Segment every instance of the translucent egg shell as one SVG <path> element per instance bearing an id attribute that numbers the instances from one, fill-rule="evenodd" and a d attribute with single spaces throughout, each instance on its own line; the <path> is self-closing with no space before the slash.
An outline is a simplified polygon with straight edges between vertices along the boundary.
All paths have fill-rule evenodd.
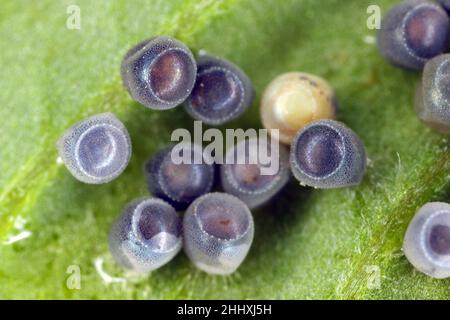
<path id="1" fill-rule="evenodd" d="M 425 66 L 421 85 L 417 88 L 415 109 L 418 116 L 425 124 L 443 133 L 450 134 L 450 54 L 446 54 L 444 55 L 440 55 L 430 60 Z"/>
<path id="2" fill-rule="evenodd" d="M 203 154 L 202 150 L 198 145 L 182 144 L 183 148 L 180 152 L 187 152 L 192 162 L 176 164 L 172 158 L 172 153 L 174 146 L 167 147 L 157 153 L 147 161 L 144 168 L 146 181 L 150 192 L 155 196 L 159 197 L 168 202 L 178 210 L 184 210 L 198 197 L 209 192 L 214 185 L 215 169 L 212 159 L 207 160 Z M 193 163 L 196 157 L 202 159 L 201 163 Z"/>
<path id="3" fill-rule="evenodd" d="M 145 198 L 131 202 L 114 224 L 110 232 L 109 239 L 110 250 L 113 257 L 119 265 L 138 274 L 145 274 L 162 266 L 171 260 L 180 250 L 182 246 L 182 223 L 174 208 L 162 200 L 155 198 Z"/>
<path id="4" fill-rule="evenodd" d="M 264 140 L 259 140 L 255 138 L 243 140 L 227 151 L 225 164 L 221 165 L 221 179 L 222 187 L 224 191 L 239 198 L 247 204 L 250 209 L 258 207 L 270 201 L 288 182 L 290 177 L 289 152 L 286 146 L 277 143 L 277 148 L 271 148 L 270 139 Z M 265 163 L 262 163 L 262 157 L 256 157 L 254 161 L 250 161 L 251 155 L 257 155 L 262 152 L 263 147 L 271 161 L 270 165 L 266 158 Z M 273 172 L 266 173 L 261 170 L 265 167 L 267 170 L 271 164 L 273 167 Z M 242 148 L 245 152 L 240 152 Z"/>
<path id="5" fill-rule="evenodd" d="M 450 23 L 449 18 L 446 12 L 440 5 L 433 1 L 425 0 L 406 0 L 401 2 L 390 10 L 382 20 L 381 28 L 378 33 L 378 46 L 381 53 L 388 61 L 395 65 L 408 69 L 417 70 L 421 70 L 426 62 L 430 59 L 444 52 L 448 47 L 450 31 Z"/>
<path id="6" fill-rule="evenodd" d="M 127 130 L 120 120 L 119 121 L 113 113 L 101 113 L 88 118 L 76 124 L 65 132 L 59 140 L 57 144 L 59 155 L 67 168 L 75 178 L 85 183 L 94 184 L 106 183 L 118 177 L 128 165 L 131 155 L 131 141 Z"/>
<path id="7" fill-rule="evenodd" d="M 197 61 L 198 66 L 196 82 L 195 86 L 191 94 L 184 104 L 185 110 L 195 119 L 200 120 L 209 125 L 219 125 L 224 124 L 240 116 L 252 103 L 254 92 L 251 81 L 247 76 L 239 67 L 224 59 L 207 55 L 201 55 Z"/>
<path id="8" fill-rule="evenodd" d="M 123 83 L 126 88 L 133 99 L 145 106 L 152 109 L 161 110 L 173 108 L 180 104 L 188 97 L 191 92 L 195 82 L 196 72 L 196 62 L 191 52 L 186 45 L 172 38 L 164 36 L 160 36 L 139 43 L 128 51 L 123 60 L 121 68 L 121 72 Z"/>
<path id="9" fill-rule="evenodd" d="M 265 90 L 262 97 L 260 110 L 263 126 L 267 129 L 279 129 L 279 138 L 282 143 L 286 144 L 290 144 L 297 132 L 307 124 L 315 120 L 322 119 L 334 119 L 337 107 L 337 100 L 334 91 L 327 81 L 317 76 L 305 73 L 295 72 L 289 72 L 279 76 L 272 81 Z"/>
<path id="10" fill-rule="evenodd" d="M 290 162 L 292 172 L 302 185 L 323 189 L 347 187 L 356 185 L 360 183 L 364 175 L 366 166 L 366 157 L 364 145 L 355 132 L 342 123 L 334 120 L 319 120 L 309 124 L 300 131 L 294 139 L 291 146 Z"/>
<path id="11" fill-rule="evenodd" d="M 241 264 L 245 258 L 249 250 L 253 240 L 254 230 L 254 225 L 253 218 L 249 209 L 242 201 L 231 195 L 223 193 L 209 193 L 195 200 L 188 209 L 185 214 L 183 221 L 184 249 L 187 255 L 193 263 L 200 269 L 210 274 L 225 275 L 233 273 Z"/>
<path id="12" fill-rule="evenodd" d="M 416 269 L 434 278 L 446 278 L 450 277 L 450 204 L 441 202 L 431 202 L 423 206 L 416 214 L 407 229 L 403 244 L 403 250 L 407 258 Z"/>

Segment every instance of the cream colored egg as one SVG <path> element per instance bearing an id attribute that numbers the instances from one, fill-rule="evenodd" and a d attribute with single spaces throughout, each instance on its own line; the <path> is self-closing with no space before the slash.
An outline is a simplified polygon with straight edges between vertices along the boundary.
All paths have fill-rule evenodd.
<path id="1" fill-rule="evenodd" d="M 264 91 L 261 102 L 261 115 L 263 126 L 267 129 L 279 129 L 279 141 L 285 144 L 290 144 L 296 133 L 307 124 L 314 120 L 323 119 L 334 119 L 336 111 L 336 99 L 334 91 L 330 85 L 323 79 L 317 76 L 305 73 L 297 72 L 289 72 L 276 77 L 268 86 Z"/>

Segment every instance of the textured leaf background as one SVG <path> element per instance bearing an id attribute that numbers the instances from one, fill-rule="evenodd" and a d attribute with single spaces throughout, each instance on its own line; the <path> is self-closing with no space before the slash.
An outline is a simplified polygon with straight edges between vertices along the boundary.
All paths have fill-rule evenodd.
<path id="1" fill-rule="evenodd" d="M 380 58 L 374 43 L 375 32 L 366 28 L 367 6 L 378 3 L 385 13 L 397 0 L 254 0 L 24 1 L 5 0 L 0 11 L 0 242 L 0 298 L 295 298 L 450 298 L 450 280 L 434 280 L 414 271 L 402 253 L 401 244 L 406 226 L 419 206 L 430 200 L 449 201 L 449 139 L 422 126 L 412 111 L 413 92 L 420 75 L 393 68 Z M 107 236 L 110 225 L 127 202 L 147 193 L 142 174 L 142 164 L 146 158 L 169 141 L 172 130 L 179 127 L 192 128 L 192 120 L 180 109 L 163 112 L 150 111 L 133 102 L 121 86 L 119 71 L 121 58 L 129 47 L 143 39 L 160 34 L 172 35 L 185 42 L 196 52 L 201 49 L 227 58 L 241 66 L 254 82 L 258 94 L 251 110 L 228 127 L 259 127 L 258 103 L 263 88 L 279 73 L 294 70 L 310 72 L 326 77 L 335 86 L 342 107 L 338 117 L 356 131 L 365 142 L 371 165 L 362 185 L 356 188 L 322 191 L 302 188 L 293 181 L 277 201 L 254 213 L 256 222 L 255 242 L 248 257 L 237 273 L 229 277 L 213 277 L 196 270 L 183 253 L 166 266 L 147 277 L 139 279 L 127 277 L 113 262 L 108 253 Z M 131 164 L 120 178 L 107 185 L 91 186 L 77 182 L 57 161 L 55 141 L 67 127 L 87 116 L 104 111 L 114 111 L 130 130 L 134 149 Z M 81 30 L 68 30 L 66 9 L 72 3 L 81 7 Z M 69 265 L 79 265 L 82 275 L 81 290 L 69 290 L 66 285 Z M 17 235 L 23 236 L 31 232 L 29 237 L 11 244 Z"/>

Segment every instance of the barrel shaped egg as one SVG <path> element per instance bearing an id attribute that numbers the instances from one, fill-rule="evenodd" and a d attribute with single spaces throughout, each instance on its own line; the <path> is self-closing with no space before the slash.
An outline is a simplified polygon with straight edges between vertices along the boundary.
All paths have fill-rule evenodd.
<path id="1" fill-rule="evenodd" d="M 422 82 L 419 86 L 417 90 L 415 108 L 418 117 L 427 125 L 443 133 L 450 134 L 450 54 L 446 54 L 435 57 L 426 64 L 422 78 Z"/>
<path id="2" fill-rule="evenodd" d="M 190 206 L 186 212 L 183 221 L 184 249 L 187 255 L 195 266 L 204 271 L 211 274 L 226 275 L 233 273 L 241 264 L 245 258 L 249 250 L 253 240 L 254 230 L 254 225 L 253 218 L 249 209 L 242 201 L 231 195 L 224 193 L 208 193 L 195 200 Z"/>
<path id="3" fill-rule="evenodd" d="M 334 90 L 327 81 L 317 76 L 311 74 L 299 72 L 289 72 L 276 77 L 267 87 L 264 91 L 261 101 L 260 111 L 262 123 L 267 130 L 278 129 L 279 138 L 280 142 L 289 145 L 298 131 L 312 121 L 322 119 L 335 119 L 338 102 Z"/>
<path id="4" fill-rule="evenodd" d="M 403 246 L 403 250 L 407 258 L 415 268 L 433 278 L 446 278 L 450 277 L 450 204 L 442 202 L 432 202 L 424 205 L 416 214 L 407 229 L 404 239 Z"/>
<path id="5" fill-rule="evenodd" d="M 195 82 L 196 72 L 196 64 L 193 55 L 186 45 L 173 38 L 164 36 L 160 36 L 141 42 L 129 50 L 122 61 L 121 70 L 121 74 L 124 85 L 133 99 L 145 106 L 152 109 L 161 110 L 173 108 L 180 104 L 188 97 L 191 92 Z"/>
<path id="6" fill-rule="evenodd" d="M 247 76 L 239 67 L 224 59 L 207 55 L 201 55 L 197 61 L 198 66 L 196 82 L 191 94 L 184 104 L 185 109 L 194 119 L 200 120 L 209 125 L 219 125 L 224 124 L 240 116 L 252 103 L 254 92 L 251 81 Z"/>
<path id="7" fill-rule="evenodd" d="M 147 161 L 144 168 L 146 182 L 150 192 L 155 196 L 163 199 L 168 202 L 178 210 L 184 210 L 198 197 L 209 192 L 214 185 L 215 171 L 213 160 L 204 155 L 201 147 L 195 144 L 181 143 L 180 144 L 166 147 L 158 152 Z M 176 155 L 181 158 L 175 159 Z"/>
<path id="8" fill-rule="evenodd" d="M 338 188 L 352 186 L 359 184 L 363 177 L 366 166 L 366 156 L 364 146 L 361 140 L 352 130 L 342 123 L 334 120 L 319 120 L 312 123 L 301 129 L 293 141 L 291 147 L 290 162 L 293 175 L 299 180 L 300 184 L 321 189 Z"/>
<path id="9" fill-rule="evenodd" d="M 289 155 L 287 148 L 276 141 L 270 144 L 271 139 L 264 139 L 253 138 L 240 141 L 226 152 L 225 164 L 221 165 L 221 182 L 224 191 L 239 198 L 247 204 L 250 209 L 258 207 L 270 201 L 286 184 L 290 178 Z"/>
<path id="10" fill-rule="evenodd" d="M 97 184 L 106 183 L 118 177 L 128 165 L 131 155 L 131 141 L 127 130 L 120 120 L 112 113 L 102 113 L 90 117 L 76 124 L 67 130 L 58 141 L 57 146 L 60 157 L 67 168 L 75 178 L 85 183 L 92 184 Z"/>
<path id="11" fill-rule="evenodd" d="M 436 2 L 427 0 L 405 0 L 390 10 L 382 21 L 381 28 L 378 33 L 378 46 L 381 53 L 385 58 L 393 64 L 408 69 L 417 70 L 421 70 L 426 62 L 430 59 L 444 52 L 448 47 L 450 31 L 450 25 L 449 18 L 446 11 Z"/>
<path id="12" fill-rule="evenodd" d="M 129 270 L 139 274 L 145 274 L 162 266 L 171 260 L 180 250 L 182 246 L 182 223 L 174 208 L 162 200 L 155 198 L 143 198 L 131 202 L 125 209 L 122 214 L 113 225 L 110 232 L 109 239 L 110 250 L 113 257 L 119 265 Z"/>

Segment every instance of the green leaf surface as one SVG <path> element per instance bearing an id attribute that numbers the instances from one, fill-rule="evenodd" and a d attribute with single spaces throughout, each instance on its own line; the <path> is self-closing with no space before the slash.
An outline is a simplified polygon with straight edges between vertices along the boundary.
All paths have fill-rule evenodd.
<path id="1" fill-rule="evenodd" d="M 0 298 L 134 298 L 145 299 L 186 298 L 352 298 L 450 298 L 450 280 L 434 280 L 414 270 L 402 253 L 401 244 L 405 229 L 418 207 L 431 200 L 449 201 L 450 152 L 448 138 L 431 131 L 417 120 L 412 108 L 414 88 L 421 75 L 392 67 L 381 58 L 374 43 L 376 31 L 366 28 L 367 6 L 377 3 L 385 13 L 397 0 L 333 0 L 216 0 L 18 1 L 2 1 L 0 16 L 0 59 L 2 67 L 0 81 Z M 254 83 L 257 94 L 253 108 L 227 127 L 260 127 L 258 105 L 262 90 L 276 75 L 288 71 L 305 71 L 323 76 L 335 86 L 341 105 L 338 117 L 356 131 L 365 143 L 370 161 L 367 175 L 359 187 L 339 190 L 313 190 L 291 183 L 275 202 L 254 212 L 256 225 L 254 246 L 238 272 L 228 277 L 210 276 L 194 268 L 184 254 L 147 277 L 139 278 L 124 274 L 108 254 L 107 235 L 111 224 L 128 201 L 147 194 L 142 171 L 143 160 L 169 142 L 171 132 L 178 127 L 192 128 L 192 121 L 181 108 L 163 112 L 150 111 L 132 101 L 121 85 L 119 70 L 121 59 L 129 47 L 143 39 L 162 34 L 173 36 L 187 43 L 196 54 L 200 50 L 225 57 L 242 67 Z M 57 160 L 55 142 L 65 129 L 85 117 L 105 111 L 115 112 L 128 128 L 133 142 L 133 157 L 122 177 L 106 185 L 92 186 L 77 182 Z M 81 9 L 81 30 L 66 29 L 67 7 L 76 3 Z M 68 267 L 78 265 L 81 271 L 81 290 L 72 290 L 67 287 Z M 26 236 L 30 236 L 11 244 L 15 236 Z"/>

